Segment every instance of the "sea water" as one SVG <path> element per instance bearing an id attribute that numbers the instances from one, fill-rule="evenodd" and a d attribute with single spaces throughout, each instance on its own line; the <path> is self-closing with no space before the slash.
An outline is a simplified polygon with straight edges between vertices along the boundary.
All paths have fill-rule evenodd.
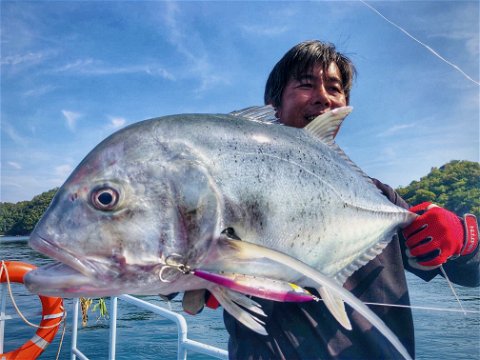
<path id="1" fill-rule="evenodd" d="M 411 274 L 407 274 L 412 305 L 422 307 L 422 309 L 413 309 L 416 345 L 416 358 L 436 360 L 443 359 L 480 359 L 480 288 L 454 287 L 463 305 L 468 315 L 456 311 L 438 310 L 443 309 L 461 310 L 444 278 L 437 278 L 427 283 Z M 158 315 L 118 300 L 117 340 L 116 359 L 177 359 L 177 326 Z M 157 296 L 143 296 L 142 299 L 178 312 L 185 316 L 188 324 L 188 338 L 224 349 L 227 349 L 228 335 L 223 325 L 222 310 L 205 309 L 200 315 L 190 316 L 181 311 L 181 296 L 167 304 Z M 108 359 L 109 320 L 99 318 L 99 314 L 90 311 L 87 326 L 79 328 L 77 346 L 90 359 Z M 22 261 L 38 266 L 46 264 L 51 260 L 29 248 L 25 238 L 11 237 L 0 237 L 0 260 Z M 5 353 L 20 346 L 34 334 L 36 330 L 27 326 L 20 318 L 6 321 L 4 348 Z M 40 323 L 41 304 L 37 296 L 29 294 L 21 284 L 13 284 L 16 301 L 21 309 L 33 323 Z M 59 359 L 70 359 L 70 352 L 72 321 L 72 301 L 68 298 L 64 303 L 69 314 L 62 347 Z M 60 344 L 61 328 L 52 343 L 39 359 L 55 359 Z M 188 352 L 188 359 L 211 359 L 209 356 Z M 15 310 L 7 300 L 7 313 L 12 314 Z M 107 298 L 107 306 L 111 301 Z"/>

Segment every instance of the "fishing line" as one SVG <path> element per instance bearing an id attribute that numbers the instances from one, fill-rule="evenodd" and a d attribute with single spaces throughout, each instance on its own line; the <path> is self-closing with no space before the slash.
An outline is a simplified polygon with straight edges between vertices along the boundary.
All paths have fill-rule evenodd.
<path id="1" fill-rule="evenodd" d="M 421 310 L 439 311 L 444 312 L 462 313 L 466 316 L 468 314 L 480 314 L 480 310 L 465 310 L 462 305 L 460 309 L 444 308 L 424 306 L 409 305 L 393 304 L 384 303 L 364 302 L 365 305 L 378 306 L 392 307 L 401 308 L 405 308 Z M 312 295 L 313 300 L 317 302 L 323 301 L 323 298 Z M 461 301 L 456 295 L 457 301 Z"/>
<path id="2" fill-rule="evenodd" d="M 376 9 L 372 6 L 363 0 L 358 0 L 362 3 L 376 13 L 386 21 L 392 25 L 397 28 L 409 37 L 424 47 L 437 57 L 458 71 L 467 79 L 477 85 L 480 85 L 480 82 L 472 78 L 467 74 L 458 66 L 444 58 L 437 52 L 429 46 L 416 38 L 400 26 L 390 20 L 382 14 Z"/>
<path id="3" fill-rule="evenodd" d="M 451 290 L 459 305 L 462 311 L 466 314 L 462 304 L 448 276 L 443 267 L 441 264 L 440 269 Z"/>
<path id="4" fill-rule="evenodd" d="M 418 309 L 419 310 L 424 310 L 439 311 L 444 312 L 463 313 L 464 315 L 471 314 L 480 314 L 480 310 L 467 310 L 462 307 L 462 309 L 441 308 L 435 307 L 420 306 L 408 305 L 393 304 L 379 303 L 369 303 L 367 302 L 363 304 L 377 306 L 395 307 L 402 308 Z"/>
<path id="5" fill-rule="evenodd" d="M 370 302 L 364 302 L 365 305 L 376 306 L 394 307 L 399 308 L 405 308 L 421 310 L 439 311 L 443 312 L 462 313 L 466 316 L 468 314 L 480 314 L 480 310 L 467 310 L 462 307 L 462 309 L 443 308 L 435 307 L 424 306 L 408 305 L 394 304 Z M 317 302 L 324 300 L 320 297 L 312 295 L 313 300 Z"/>

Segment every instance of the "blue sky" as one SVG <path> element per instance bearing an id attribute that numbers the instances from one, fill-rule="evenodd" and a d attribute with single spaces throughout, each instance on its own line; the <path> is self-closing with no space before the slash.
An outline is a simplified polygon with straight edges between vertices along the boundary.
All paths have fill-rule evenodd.
<path id="1" fill-rule="evenodd" d="M 366 173 L 394 186 L 407 185 L 452 159 L 479 161 L 479 1 L 371 1 L 254 2 L 200 1 L 185 2 L 149 1 L 1 1 L 1 201 L 14 202 L 25 200 L 61 184 L 86 154 L 107 135 L 124 126 L 144 119 L 178 113 L 223 113 L 262 103 L 265 79 L 276 61 L 295 44 L 308 38 L 332 42 L 355 62 L 359 74 L 352 91 L 351 101 L 354 111 L 347 119 L 336 141 Z M 401 29 L 391 24 L 366 5 L 372 6 Z"/>

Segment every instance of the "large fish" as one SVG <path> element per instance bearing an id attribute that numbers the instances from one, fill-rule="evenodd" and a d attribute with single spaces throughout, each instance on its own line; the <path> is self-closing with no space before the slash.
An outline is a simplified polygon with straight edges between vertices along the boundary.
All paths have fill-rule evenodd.
<path id="1" fill-rule="evenodd" d="M 97 146 L 79 165 L 58 192 L 32 234 L 28 243 L 35 249 L 61 262 L 30 272 L 24 280 L 32 292 L 58 296 L 101 296 L 121 294 L 167 294 L 205 288 L 214 294 L 227 311 L 253 330 L 264 334 L 261 318 L 264 314 L 254 301 L 239 292 L 277 300 L 280 295 L 304 294 L 304 287 L 317 288 L 330 311 L 344 327 L 349 328 L 350 324 L 344 308 L 345 301 L 370 319 L 407 358 L 407 353 L 395 337 L 371 311 L 340 286 L 351 274 L 382 251 L 399 227 L 409 224 L 415 215 L 390 203 L 363 172 L 352 163 L 333 140 L 350 107 L 345 107 L 323 114 L 303 129 L 268 124 L 269 111 L 261 108 L 221 115 L 196 114 L 168 116 L 136 123 L 112 135 Z"/>

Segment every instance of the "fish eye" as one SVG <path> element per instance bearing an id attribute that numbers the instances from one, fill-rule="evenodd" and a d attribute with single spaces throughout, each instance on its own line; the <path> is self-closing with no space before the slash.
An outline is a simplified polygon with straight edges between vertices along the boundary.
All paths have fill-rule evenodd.
<path id="1" fill-rule="evenodd" d="M 118 192 L 114 189 L 110 187 L 102 187 L 93 190 L 91 196 L 91 201 L 94 207 L 99 210 L 106 211 L 110 211 L 114 209 L 118 203 L 119 197 Z"/>

